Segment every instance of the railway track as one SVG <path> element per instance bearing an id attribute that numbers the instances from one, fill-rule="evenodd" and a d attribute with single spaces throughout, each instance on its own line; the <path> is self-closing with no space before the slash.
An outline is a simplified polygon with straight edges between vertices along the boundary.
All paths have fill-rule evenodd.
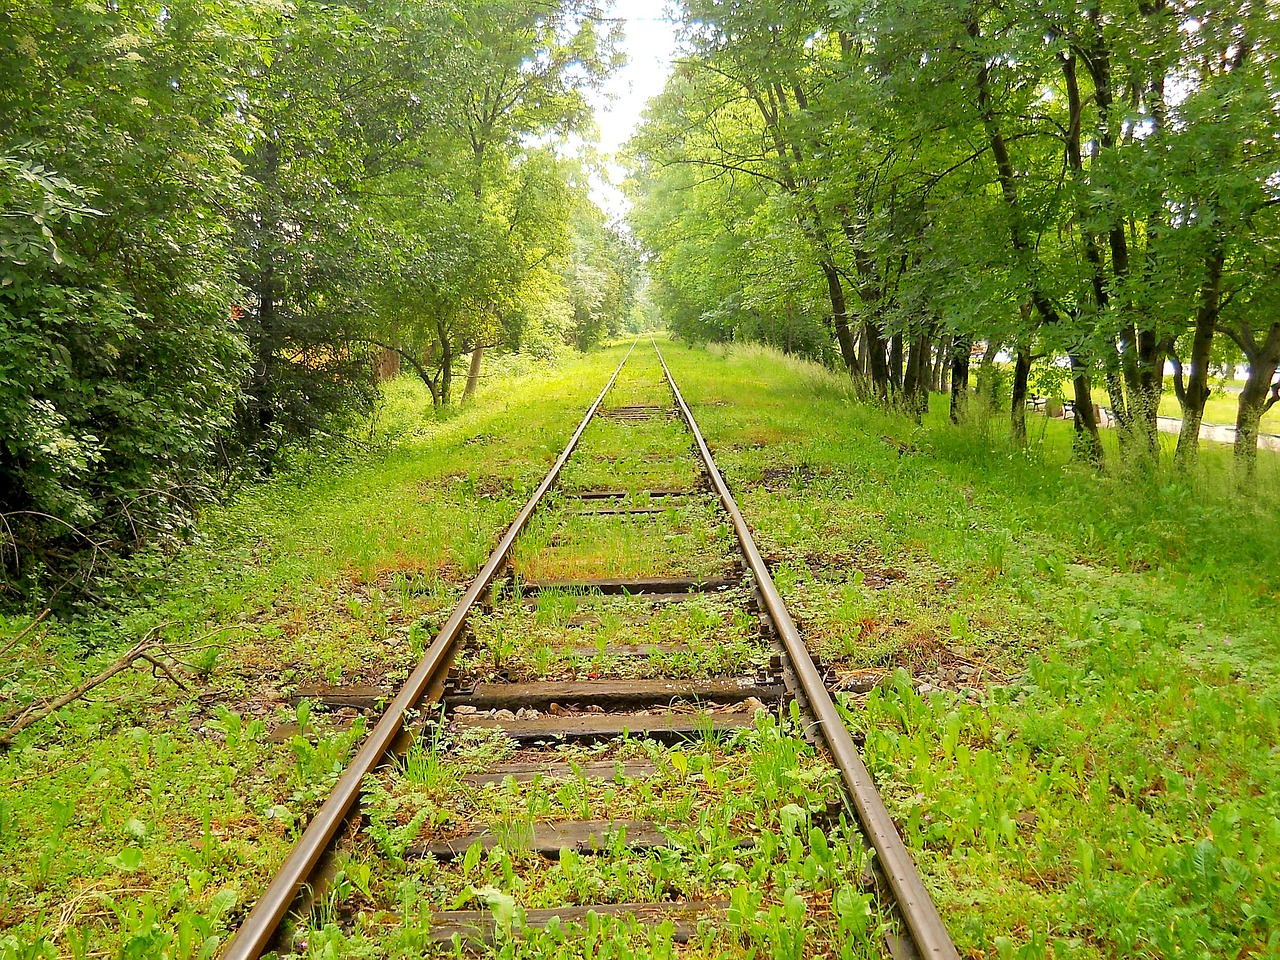
<path id="1" fill-rule="evenodd" d="M 696 954 L 756 951 L 783 956 L 956 958 L 956 951 L 692 416 L 655 343 L 653 352 L 633 346 L 587 412 L 560 456 L 503 537 L 229 944 L 226 960 L 365 947 L 374 955 L 414 955 L 496 945 L 533 955 L 608 952 L 615 943 L 640 956 L 666 956 L 673 942 Z"/>

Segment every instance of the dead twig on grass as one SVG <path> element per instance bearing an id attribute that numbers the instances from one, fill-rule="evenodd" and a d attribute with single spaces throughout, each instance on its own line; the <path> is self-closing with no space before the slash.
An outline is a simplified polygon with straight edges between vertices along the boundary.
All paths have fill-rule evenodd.
<path id="1" fill-rule="evenodd" d="M 39 705 L 33 704 L 9 718 L 10 726 L 0 737 L 0 751 L 7 749 L 19 733 L 88 693 L 108 680 L 140 663 L 150 664 L 153 676 L 160 680 L 161 674 L 181 690 L 188 689 L 175 671 L 179 668 L 192 669 L 180 655 L 189 655 L 207 649 L 212 645 L 187 644 L 169 648 L 158 639 L 161 631 L 173 623 L 164 623 L 152 628 L 145 637 L 100 673 L 57 698 Z"/>

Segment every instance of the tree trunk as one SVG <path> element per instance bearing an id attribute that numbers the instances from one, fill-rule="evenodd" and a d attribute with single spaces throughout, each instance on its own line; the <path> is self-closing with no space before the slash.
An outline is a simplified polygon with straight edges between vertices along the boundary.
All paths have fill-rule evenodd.
<path id="1" fill-rule="evenodd" d="M 1000 348 L 1000 344 L 994 340 L 990 340 L 980 362 L 977 380 L 977 391 L 982 404 L 983 413 L 989 413 L 995 411 L 998 395 L 997 371 L 995 364 L 995 357 Z"/>
<path id="2" fill-rule="evenodd" d="M 1117 367 L 1112 358 L 1108 358 L 1105 373 L 1105 382 L 1107 391 L 1111 404 L 1112 414 L 1117 424 L 1118 432 L 1122 446 L 1126 445 L 1130 438 L 1129 434 L 1131 419 L 1128 414 L 1125 391 L 1125 384 L 1120 371 Z"/>
<path id="3" fill-rule="evenodd" d="M 464 403 L 472 399 L 478 386 L 484 350 L 484 345 L 477 345 L 472 352 L 463 398 Z"/>
<path id="4" fill-rule="evenodd" d="M 446 340 L 442 345 L 441 367 L 439 384 L 440 402 L 442 406 L 448 406 L 451 401 L 452 393 L 452 370 L 453 352 L 452 347 Z"/>
<path id="5" fill-rule="evenodd" d="M 890 374 L 886 349 L 887 345 L 877 324 L 869 319 L 862 325 L 867 346 L 868 371 L 876 396 L 882 400 L 889 396 Z"/>
<path id="6" fill-rule="evenodd" d="M 902 333 L 897 333 L 890 339 L 889 354 L 889 383 L 893 390 L 900 392 L 904 389 L 904 341 Z"/>
<path id="7" fill-rule="evenodd" d="M 1027 438 L 1026 419 L 1026 404 L 1029 376 L 1032 364 L 1030 346 L 1019 342 L 1015 349 L 1015 363 L 1011 393 L 1011 437 L 1016 446 L 1025 446 Z"/>
<path id="8" fill-rule="evenodd" d="M 260 144 L 251 161 L 259 198 L 257 239 L 258 249 L 255 274 L 249 284 L 257 298 L 256 326 L 249 327 L 247 339 L 253 356 L 246 390 L 246 416 L 242 424 L 246 449 L 252 450 L 263 473 L 271 473 L 274 462 L 274 450 L 267 442 L 276 413 L 273 391 L 276 383 L 277 295 L 280 285 L 276 276 L 276 252 L 279 239 L 280 220 L 278 176 L 280 149 L 278 142 L 269 138 Z"/>
<path id="9" fill-rule="evenodd" d="M 937 346 L 937 355 L 934 378 L 935 390 L 940 393 L 950 393 L 951 352 L 954 338 L 950 333 L 941 338 Z"/>
<path id="10" fill-rule="evenodd" d="M 1179 469 L 1186 470 L 1193 466 L 1198 456 L 1199 432 L 1203 419 L 1204 407 L 1210 394 L 1209 381 L 1209 366 L 1212 346 L 1220 310 L 1222 281 L 1225 255 L 1220 245 L 1208 255 L 1205 262 L 1205 277 L 1202 284 L 1194 331 L 1189 374 L 1182 400 L 1182 424 L 1175 454 L 1175 464 Z"/>
<path id="11" fill-rule="evenodd" d="M 926 332 L 919 335 L 911 346 L 904 371 L 902 395 L 905 407 L 919 423 L 928 409 L 929 383 L 931 368 L 930 348 L 932 337 Z"/>
<path id="12" fill-rule="evenodd" d="M 1234 449 L 1234 458 L 1238 483 L 1244 492 L 1253 486 L 1256 475 L 1257 445 L 1262 415 L 1280 400 L 1280 381 L 1273 382 L 1280 363 L 1280 323 L 1274 323 L 1263 346 L 1248 357 L 1248 376 L 1239 398 Z"/>
<path id="13" fill-rule="evenodd" d="M 422 381 L 427 387 L 432 396 L 433 406 L 439 406 L 439 399 L 436 385 L 433 381 L 430 374 L 419 357 L 415 356 L 411 351 L 377 339 L 370 338 L 366 341 L 378 347 L 383 351 L 409 363 Z"/>
<path id="14" fill-rule="evenodd" d="M 959 423 L 966 413 L 968 396 L 971 341 L 967 336 L 955 335 L 952 340 L 951 355 L 950 418 L 952 423 Z"/>
<path id="15" fill-rule="evenodd" d="M 857 348 L 849 323 L 847 303 L 838 269 L 830 258 L 824 258 L 821 267 L 827 284 L 829 300 L 831 305 L 835 332 L 842 359 L 851 376 L 858 370 Z"/>
<path id="16" fill-rule="evenodd" d="M 1136 335 L 1138 376 L 1136 390 L 1131 388 L 1129 410 L 1135 433 L 1144 440 L 1149 456 L 1156 457 L 1159 451 L 1158 412 L 1164 388 L 1164 352 L 1158 338 L 1153 330 L 1139 330 Z"/>
<path id="17" fill-rule="evenodd" d="M 1077 455 L 1100 467 L 1103 460 L 1103 451 L 1092 397 L 1091 380 L 1087 367 L 1079 356 L 1073 353 L 1068 353 L 1073 372 L 1073 395 L 1075 438 L 1074 446 Z"/>
<path id="18" fill-rule="evenodd" d="M 399 376 L 401 369 L 401 358 L 399 353 L 386 347 L 380 347 L 378 354 L 374 357 L 372 362 L 375 382 L 382 383 L 394 379 Z"/>

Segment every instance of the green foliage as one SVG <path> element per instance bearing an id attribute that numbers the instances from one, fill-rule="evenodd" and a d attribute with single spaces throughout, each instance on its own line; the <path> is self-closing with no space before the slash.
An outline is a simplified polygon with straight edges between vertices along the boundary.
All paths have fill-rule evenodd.
<path id="1" fill-rule="evenodd" d="M 847 368 L 867 393 L 917 409 L 955 342 L 1024 353 L 1048 369 L 1070 357 L 1077 398 L 1099 382 L 1121 431 L 1124 459 L 1151 459 L 1166 356 L 1188 360 L 1189 384 L 1177 394 L 1189 421 L 1202 415 L 1209 366 L 1246 357 L 1256 377 L 1240 400 L 1238 458 L 1251 476 L 1257 414 L 1280 361 L 1280 323 L 1260 305 L 1273 301 L 1280 213 L 1273 152 L 1260 147 L 1278 134 L 1273 92 L 1277 23 L 1251 3 L 1227 3 L 1207 29 L 1185 12 L 1164 5 L 1100 4 L 1060 9 L 1034 3 L 959 5 L 900 0 L 884 3 L 691 0 L 681 8 L 687 49 L 633 144 L 634 225 L 653 263 L 655 288 L 677 334 L 693 341 L 754 340 Z M 1082 452 L 1099 460 L 1095 431 L 1081 420 Z M 1193 455 L 1198 434 L 1183 436 L 1183 462 Z"/>
<path id="2" fill-rule="evenodd" d="M 180 529 L 199 500 L 219 435 L 229 425 L 244 349 L 228 318 L 232 294 L 220 208 L 233 205 L 238 178 L 231 148 L 240 135 L 231 115 L 226 74 L 198 66 L 201 57 L 224 48 L 215 35 L 236 16 L 214 17 L 215 7 L 178 3 L 162 21 L 143 5 L 61 8 L 26 3 L 6 9 L 5 54 L 0 72 L 0 125 L 6 129 L 0 178 L 0 437 L 0 514 L 6 514 L 3 562 L 8 590 L 33 586 L 47 563 L 60 568 L 59 579 L 87 578 L 100 548 L 126 549 L 143 538 Z M 170 81 L 176 71 L 191 79 L 178 86 Z"/>
<path id="3" fill-rule="evenodd" d="M 579 0 L 530 9 L 516 3 L 362 4 L 179 1 L 54 5 L 23 0 L 0 11 L 0 451 L 0 557 L 5 602 L 92 585 L 110 557 L 188 529 L 194 508 L 232 480 L 254 479 L 301 458 L 299 450 L 349 445 L 354 422 L 375 412 L 374 353 L 387 343 L 422 371 L 438 402 L 448 402 L 453 357 L 479 346 L 521 346 L 545 357 L 567 337 L 589 345 L 630 306 L 626 248 L 583 212 L 582 244 L 570 244 L 569 209 L 586 203 L 580 171 L 557 155 L 558 142 L 588 117 L 585 94 L 613 65 L 612 36 Z M 575 256 L 581 282 L 564 282 Z"/>

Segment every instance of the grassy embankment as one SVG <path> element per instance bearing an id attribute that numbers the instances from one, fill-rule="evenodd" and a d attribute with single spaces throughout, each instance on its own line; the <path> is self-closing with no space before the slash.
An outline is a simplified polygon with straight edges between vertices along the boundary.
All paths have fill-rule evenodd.
<path id="1" fill-rule="evenodd" d="M 846 402 L 839 379 L 759 350 L 716 355 L 669 346 L 669 359 L 764 549 L 778 555 L 777 578 L 817 651 L 845 679 L 889 673 L 885 686 L 849 699 L 850 723 L 867 733 L 867 756 L 962 947 L 975 955 L 1213 957 L 1280 952 L 1280 691 L 1275 603 L 1280 586 L 1280 511 L 1274 498 L 1257 505 L 1228 495 L 1228 453 L 1208 448 L 1195 481 L 1067 469 L 1068 425 L 1035 421 L 1032 454 L 1009 450 L 994 427 L 952 431 L 935 413 L 922 429 Z M 25 733 L 0 764 L 0 957 L 102 954 L 136 956 L 193 956 L 234 919 L 286 850 L 291 832 L 316 804 L 361 728 L 290 706 L 290 695 L 303 680 L 392 683 L 405 675 L 430 630 L 548 464 L 618 355 L 612 352 L 497 387 L 462 415 L 438 422 L 423 412 L 423 393 L 405 381 L 392 386 L 385 452 L 365 463 L 274 482 L 206 520 L 203 539 L 172 566 L 170 580 L 97 619 L 38 629 L 0 665 L 0 690 L 20 704 L 88 677 L 159 622 L 171 642 L 211 635 L 223 646 L 188 692 L 135 671 Z M 1275 489 L 1276 461 L 1262 454 L 1260 489 Z M 1 647 L 26 624 L 18 619 L 0 627 Z M 908 439 L 916 451 L 902 455 L 880 436 Z"/>

